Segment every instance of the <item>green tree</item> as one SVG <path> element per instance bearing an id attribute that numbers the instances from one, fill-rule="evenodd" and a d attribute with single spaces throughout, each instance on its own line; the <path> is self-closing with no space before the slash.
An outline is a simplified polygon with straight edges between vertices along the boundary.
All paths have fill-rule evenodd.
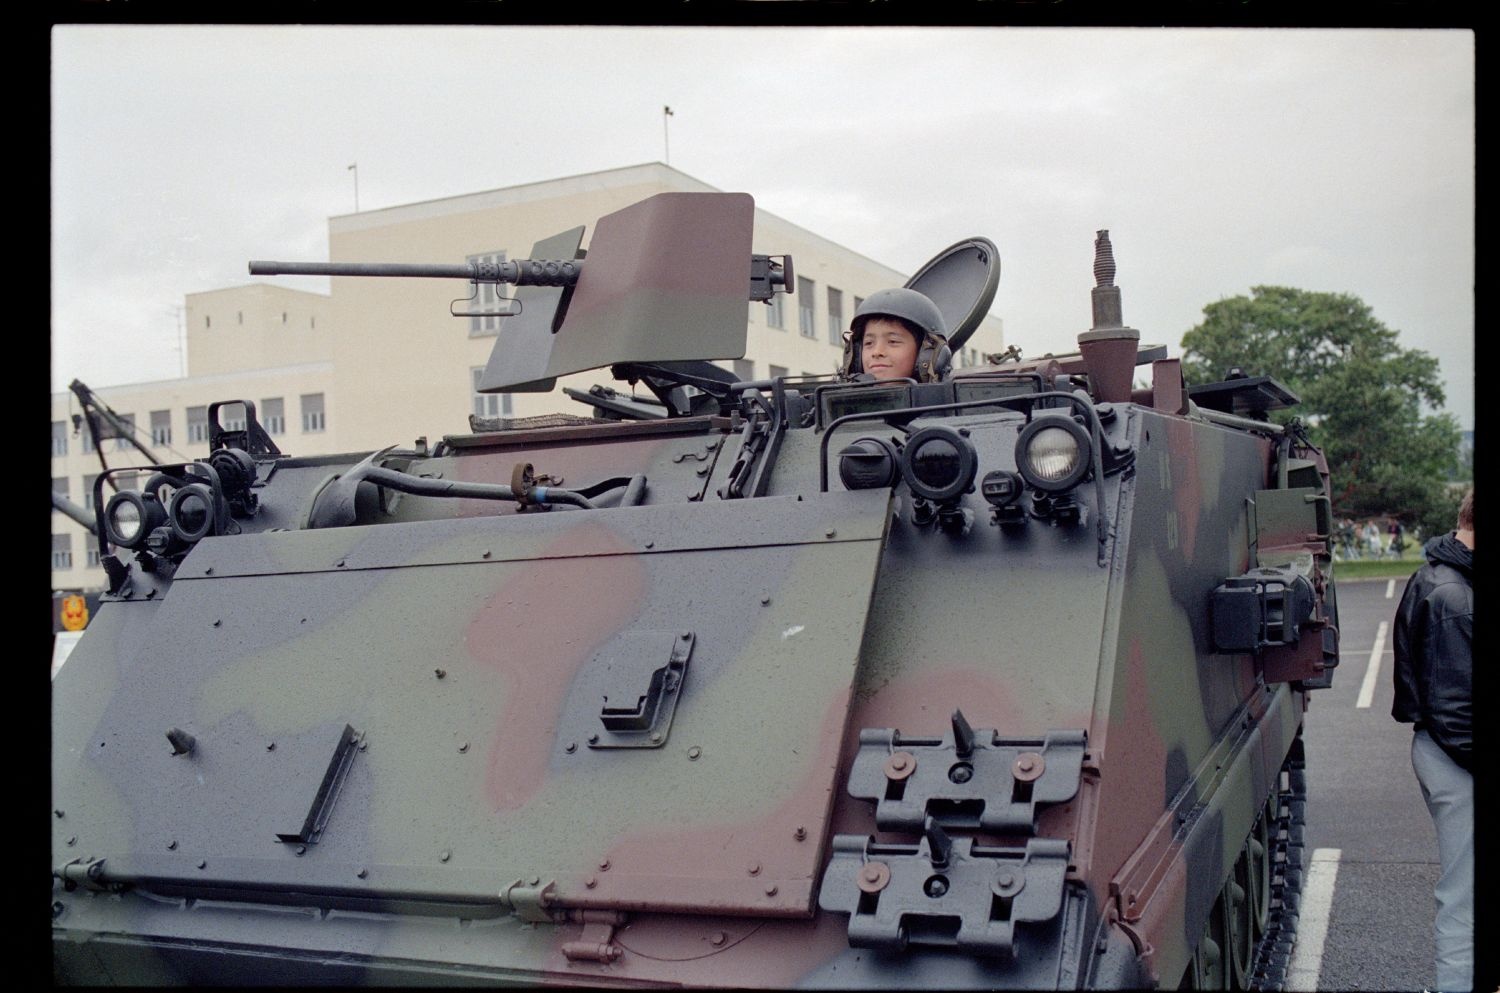
<path id="1" fill-rule="evenodd" d="M 1439 408 L 1444 399 L 1437 360 L 1423 351 L 1400 348 L 1396 331 L 1386 327 L 1358 297 L 1258 285 L 1249 297 L 1239 296 L 1206 305 L 1202 322 L 1183 335 L 1184 373 L 1190 384 L 1218 381 L 1234 366 L 1251 375 L 1273 375 L 1302 400 L 1291 410 L 1273 412 L 1272 419 L 1282 423 L 1298 416 L 1309 428 L 1309 438 L 1323 450 L 1329 462 L 1335 514 L 1359 517 L 1391 513 L 1408 525 L 1433 522 L 1449 505 L 1444 483 L 1458 462 L 1460 433 L 1450 414 L 1423 415 L 1423 405 Z"/>

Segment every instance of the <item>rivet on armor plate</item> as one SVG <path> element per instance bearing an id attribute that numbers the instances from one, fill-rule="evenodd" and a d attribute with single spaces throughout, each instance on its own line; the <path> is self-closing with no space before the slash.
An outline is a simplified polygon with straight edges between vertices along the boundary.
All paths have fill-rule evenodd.
<path id="1" fill-rule="evenodd" d="M 701 754 L 701 748 L 695 745 L 689 748 L 687 752 L 687 755 L 690 760 L 697 760 Z"/>
<path id="2" fill-rule="evenodd" d="M 439 668 L 435 668 L 434 672 L 437 679 L 441 679 L 445 678 L 446 674 L 446 670 Z"/>
<path id="3" fill-rule="evenodd" d="M 757 862 L 752 862 L 747 868 L 749 875 L 753 876 L 758 875 L 761 870 L 761 865 Z"/>
<path id="4" fill-rule="evenodd" d="M 600 860 L 599 867 L 601 871 L 608 871 L 612 865 L 608 859 Z"/>
<path id="5" fill-rule="evenodd" d="M 869 862 L 862 867 L 856 879 L 858 888 L 863 892 L 872 894 L 877 893 L 884 889 L 890 880 L 890 869 L 886 864 L 879 862 Z"/>
<path id="6" fill-rule="evenodd" d="M 727 938 L 726 932 L 720 931 L 716 931 L 710 938 L 710 943 L 716 946 L 723 945 Z"/>
<path id="7" fill-rule="evenodd" d="M 298 845 L 295 851 L 295 855 L 301 856 L 306 853 L 306 845 Z"/>
<path id="8" fill-rule="evenodd" d="M 778 887 L 774 884 L 766 885 L 765 892 L 766 896 L 771 897 L 775 896 L 778 892 Z"/>
<path id="9" fill-rule="evenodd" d="M 1023 782 L 1034 781 L 1042 775 L 1045 769 L 1045 761 L 1040 754 L 1032 752 L 1024 752 L 1017 756 L 1013 768 L 1013 774 L 1016 779 Z"/>
<path id="10" fill-rule="evenodd" d="M 805 840 L 807 836 L 806 828 L 802 826 L 798 826 L 794 832 L 794 839 L 800 842 Z"/>
<path id="11" fill-rule="evenodd" d="M 459 746 L 458 751 L 461 753 L 466 753 L 469 747 L 469 742 L 464 742 Z"/>
<path id="12" fill-rule="evenodd" d="M 887 760 L 884 767 L 885 776 L 892 780 L 902 780 L 912 775 L 916 767 L 916 757 L 910 753 L 904 752 L 895 752 Z"/>
<path id="13" fill-rule="evenodd" d="M 591 889 L 597 887 L 597 878 L 593 876 L 590 876 L 585 879 L 585 886 Z"/>
<path id="14" fill-rule="evenodd" d="M 451 857 L 451 851 L 447 850 L 443 850 L 440 855 L 440 861 L 445 862 L 449 861 Z"/>
<path id="15" fill-rule="evenodd" d="M 177 847 L 177 843 L 174 838 L 168 842 L 167 846 L 166 846 L 168 850 L 175 850 Z"/>
<path id="16" fill-rule="evenodd" d="M 565 751 L 570 754 L 575 752 L 577 748 L 576 742 L 569 742 L 565 747 Z"/>
<path id="17" fill-rule="evenodd" d="M 356 874 L 357 878 L 362 879 L 367 878 L 368 874 L 368 870 L 362 867 L 358 870 Z"/>

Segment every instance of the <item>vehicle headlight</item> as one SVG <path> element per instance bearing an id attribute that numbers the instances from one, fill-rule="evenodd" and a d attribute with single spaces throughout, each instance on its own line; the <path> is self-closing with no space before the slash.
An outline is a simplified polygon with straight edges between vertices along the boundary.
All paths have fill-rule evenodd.
<path id="1" fill-rule="evenodd" d="M 952 500 L 967 490 L 973 483 L 977 469 L 977 457 L 973 444 L 957 430 L 944 424 L 922 428 L 910 437 L 903 451 L 901 466 L 903 476 L 914 495 L 940 504 Z"/>
<path id="2" fill-rule="evenodd" d="M 169 507 L 169 516 L 173 533 L 182 541 L 192 543 L 215 532 L 216 517 L 213 492 L 207 484 L 194 483 L 179 488 L 172 496 Z"/>
<path id="3" fill-rule="evenodd" d="M 1092 447 L 1088 432 L 1069 416 L 1042 415 L 1034 418 L 1021 432 L 1017 440 L 1016 459 L 1018 469 L 1028 484 L 1037 489 L 1049 492 L 1059 492 L 1070 488 L 1085 478 L 1091 467 Z"/>
<path id="4" fill-rule="evenodd" d="M 839 452 L 839 474 L 845 488 L 849 490 L 890 487 L 895 482 L 897 474 L 897 454 L 891 443 L 877 437 L 865 437 L 857 440 Z"/>
<path id="5" fill-rule="evenodd" d="M 104 516 L 105 536 L 110 544 L 129 549 L 141 547 L 152 529 L 161 524 L 166 515 L 159 501 L 149 494 L 145 494 L 132 490 L 122 490 L 111 497 L 106 506 Z"/>

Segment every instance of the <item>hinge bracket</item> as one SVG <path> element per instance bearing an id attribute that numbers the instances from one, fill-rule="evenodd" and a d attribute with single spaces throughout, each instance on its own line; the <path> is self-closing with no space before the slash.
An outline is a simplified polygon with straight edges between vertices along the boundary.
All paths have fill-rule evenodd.
<path id="1" fill-rule="evenodd" d="M 1047 922 L 1061 913 L 1070 847 L 1065 839 L 1029 838 L 1023 848 L 985 848 L 971 838 L 950 839 L 931 817 L 927 819 L 924 838 L 916 845 L 880 845 L 871 836 L 837 835 L 832 841 L 832 858 L 823 876 L 818 905 L 822 910 L 850 914 L 848 937 L 850 946 L 900 950 L 911 944 L 953 947 L 983 955 L 1013 955 L 1016 922 Z"/>
<path id="2" fill-rule="evenodd" d="M 1087 738 L 1086 730 L 1049 731 L 1043 739 L 1003 738 L 994 729 L 972 730 L 960 710 L 953 711 L 951 732 L 940 739 L 904 738 L 897 729 L 865 729 L 860 732 L 859 747 L 848 778 L 849 795 L 876 803 L 876 824 L 881 830 L 919 832 L 929 816 L 946 829 L 976 830 L 992 833 L 1033 833 L 1036 807 L 1071 800 L 1079 790 Z"/>

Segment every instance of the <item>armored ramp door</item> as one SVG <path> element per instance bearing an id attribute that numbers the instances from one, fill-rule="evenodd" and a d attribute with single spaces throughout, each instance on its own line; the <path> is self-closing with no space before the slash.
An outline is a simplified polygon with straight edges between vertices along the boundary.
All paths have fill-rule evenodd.
<path id="1" fill-rule="evenodd" d="M 379 908 L 473 905 L 473 917 L 510 908 L 529 916 L 560 906 L 796 916 L 810 914 L 861 638 L 889 515 L 889 493 L 868 492 L 477 518 L 208 539 L 186 560 L 130 670 L 89 741 L 71 744 L 82 756 L 58 796 L 92 820 L 79 826 L 91 853 L 107 859 L 108 876 L 168 891 L 253 892 L 307 903 L 366 896 Z M 191 734 L 192 750 L 174 756 L 169 727 Z"/>

